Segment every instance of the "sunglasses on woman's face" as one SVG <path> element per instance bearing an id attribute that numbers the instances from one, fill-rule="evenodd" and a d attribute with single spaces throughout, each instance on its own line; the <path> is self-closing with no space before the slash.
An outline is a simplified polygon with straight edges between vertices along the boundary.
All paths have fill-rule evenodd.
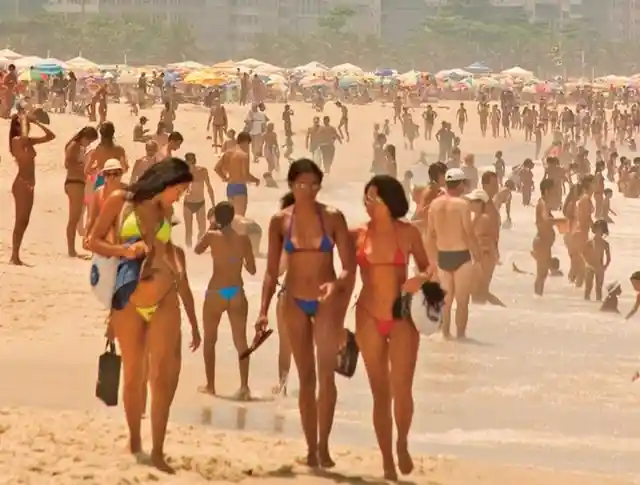
<path id="1" fill-rule="evenodd" d="M 121 177 L 123 174 L 123 172 L 119 170 L 116 170 L 112 171 L 105 171 L 104 174 L 105 177 Z"/>
<path id="2" fill-rule="evenodd" d="M 377 204 L 383 202 L 381 198 L 377 196 L 374 196 L 366 195 L 363 197 L 363 201 L 365 205 Z"/>

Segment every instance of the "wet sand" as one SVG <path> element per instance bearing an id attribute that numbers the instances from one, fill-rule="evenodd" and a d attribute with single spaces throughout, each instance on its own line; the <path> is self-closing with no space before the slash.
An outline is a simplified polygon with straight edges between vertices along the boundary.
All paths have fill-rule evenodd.
<path id="1" fill-rule="evenodd" d="M 30 268 L 7 265 L 14 214 L 10 188 L 16 170 L 4 142 L 0 148 L 0 337 L 3 343 L 0 354 L 0 483 L 49 483 L 102 483 L 198 483 L 197 479 L 217 481 L 267 479 L 275 484 L 301 472 L 307 483 L 341 481 L 345 478 L 309 476 L 301 467 L 288 468 L 304 451 L 297 412 L 296 377 L 292 376 L 290 397 L 271 400 L 270 389 L 276 380 L 276 338 L 272 338 L 254 357 L 250 379 L 254 394 L 265 401 L 242 404 L 197 394 L 203 371 L 201 354 L 184 353 L 183 369 L 167 441 L 167 453 L 180 470 L 177 478 L 167 478 L 147 467 L 135 465 L 125 453 L 126 433 L 122 409 L 107 410 L 93 397 L 97 358 L 102 351 L 105 313 L 89 293 L 88 262 L 67 258 L 64 236 L 68 205 L 64 190 L 63 146 L 87 120 L 74 116 L 51 115 L 58 140 L 39 149 L 35 207 L 21 253 Z M 416 482 L 445 485 L 513 483 L 579 485 L 625 483 L 640 475 L 640 385 L 629 382 L 638 366 L 639 321 L 597 313 L 597 304 L 582 301 L 582 292 L 571 287 L 564 278 L 550 279 L 544 298 L 534 298 L 532 276 L 512 274 L 511 262 L 530 272 L 535 266 L 528 255 L 533 235 L 533 209 L 521 207 L 516 194 L 513 206 L 513 228 L 501 234 L 502 265 L 497 269 L 492 289 L 510 308 L 472 307 L 470 325 L 471 342 L 464 344 L 423 341 L 415 383 L 416 414 L 410 444 L 414 455 L 455 455 L 461 458 L 418 458 Z M 380 462 L 370 421 L 372 402 L 362 367 L 351 381 L 339 380 L 339 401 L 333 437 L 338 473 L 349 475 L 380 475 Z M 320 198 L 342 209 L 353 225 L 365 219 L 360 197 L 371 161 L 372 124 L 392 117 L 391 107 L 351 107 L 352 142 L 338 148 L 333 174 L 327 177 Z M 633 301 L 627 277 L 640 267 L 638 221 L 640 217 L 640 200 L 625 200 L 616 194 L 611 206 L 619 215 L 610 229 L 613 261 L 605 279 L 622 281 L 621 311 L 626 314 Z M 534 154 L 533 144 L 524 144 L 522 133 L 514 133 L 512 140 L 480 138 L 476 115 L 472 115 L 462 142 L 463 153 L 476 152 L 478 167 L 491 164 L 495 150 L 502 149 L 508 166 Z M 187 139 L 180 153 L 195 151 L 200 164 L 211 169 L 217 159 L 205 137 L 206 109 L 181 106 L 175 126 Z M 238 385 L 236 359 L 227 325 L 222 323 L 219 344 L 218 388 L 223 395 L 231 396 Z M 249 214 L 264 227 L 286 187 L 284 171 L 277 179 L 282 189 L 250 188 Z M 123 106 L 111 106 L 111 118 L 131 160 L 143 154 L 143 146 L 130 142 L 134 120 Z M 394 126 L 390 141 L 397 145 L 400 173 L 413 165 L 422 149 L 435 159 L 438 144 L 419 140 L 413 153 L 403 148 L 399 127 Z M 212 268 L 206 256 L 188 255 L 189 276 L 199 306 Z M 305 155 L 303 135 L 315 112 L 305 105 L 294 104 L 295 157 Z M 257 277 L 244 278 L 250 305 L 250 324 L 257 312 L 261 276 L 265 265 L 261 260 Z M 231 125 L 240 130 L 247 108 L 229 106 Z M 559 471 L 545 472 L 529 466 L 605 474 L 611 481 L 595 475 L 569 476 Z M 452 121 L 457 103 L 445 103 L 438 109 L 441 119 Z M 281 131 L 281 105 L 272 104 L 267 112 Z M 568 261 L 560 236 L 553 250 L 567 270 Z M 223 183 L 213 182 L 218 200 L 224 197 Z M 160 110 L 144 110 L 154 125 Z M 337 122 L 338 109 L 329 104 L 326 111 Z M 264 163 L 251 166 L 257 176 L 265 170 Z M 181 225 L 175 231 L 177 243 L 184 241 Z M 9 123 L 0 119 L 5 134 Z"/>

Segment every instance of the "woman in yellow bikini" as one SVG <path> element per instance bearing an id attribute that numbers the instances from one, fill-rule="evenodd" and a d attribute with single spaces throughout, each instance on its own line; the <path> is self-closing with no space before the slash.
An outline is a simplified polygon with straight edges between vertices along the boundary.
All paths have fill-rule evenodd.
<path id="1" fill-rule="evenodd" d="M 111 324 L 121 349 L 124 378 L 123 398 L 130 438 L 130 451 L 135 454 L 142 453 L 141 420 L 144 408 L 145 364 L 149 359 L 149 379 L 151 390 L 152 464 L 166 473 L 175 472 L 164 458 L 164 444 L 170 409 L 178 383 L 181 364 L 181 313 L 178 299 L 180 288 L 186 278 L 183 260 L 171 241 L 171 223 L 168 218 L 173 204 L 184 194 L 193 178 L 190 168 L 182 159 L 170 158 L 152 166 L 128 189 L 114 191 L 105 201 L 90 237 L 90 249 L 98 255 L 120 258 L 111 316 Z M 115 229 L 117 241 L 111 241 L 108 234 Z M 194 308 L 185 308 L 189 314 Z"/>

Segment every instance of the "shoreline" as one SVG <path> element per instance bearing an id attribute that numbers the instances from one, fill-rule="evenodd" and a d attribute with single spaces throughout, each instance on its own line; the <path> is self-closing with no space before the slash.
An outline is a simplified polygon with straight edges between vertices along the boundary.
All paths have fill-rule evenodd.
<path id="1" fill-rule="evenodd" d="M 0 475 L 8 478 L 7 484 L 18 485 L 31 483 L 65 485 L 81 483 L 88 485 L 159 483 L 175 485 L 226 482 L 251 484 L 258 481 L 284 485 L 294 478 L 301 478 L 311 484 L 348 483 L 373 484 L 383 483 L 381 459 L 377 450 L 334 445 L 332 454 L 337 466 L 330 470 L 312 470 L 296 462 L 305 452 L 303 441 L 272 437 L 260 432 L 220 431 L 193 425 L 187 426 L 169 422 L 166 451 L 169 463 L 176 468 L 177 475 L 167 475 L 135 460 L 126 450 L 127 433 L 123 415 L 120 420 L 101 411 L 56 411 L 25 407 L 0 407 Z M 493 465 L 441 455 L 433 456 L 414 455 L 415 470 L 411 475 L 401 478 L 398 483 L 428 485 L 497 485 L 506 483 L 525 485 L 632 485 L 633 481 L 624 477 L 559 471 L 525 466 Z M 150 443 L 149 422 L 147 418 L 143 423 L 143 442 L 148 447 Z"/>

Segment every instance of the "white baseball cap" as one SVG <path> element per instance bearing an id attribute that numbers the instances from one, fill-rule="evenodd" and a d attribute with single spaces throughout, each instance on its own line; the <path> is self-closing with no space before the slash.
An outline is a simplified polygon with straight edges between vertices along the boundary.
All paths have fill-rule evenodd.
<path id="1" fill-rule="evenodd" d="M 474 189 L 474 190 L 464 196 L 470 201 L 481 201 L 485 203 L 489 202 L 489 197 L 487 193 L 482 189 Z"/>
<path id="2" fill-rule="evenodd" d="M 467 180 L 467 177 L 465 173 L 462 169 L 456 168 L 450 168 L 452 169 L 448 169 L 445 175 L 445 182 L 450 182 L 463 181 Z"/>

